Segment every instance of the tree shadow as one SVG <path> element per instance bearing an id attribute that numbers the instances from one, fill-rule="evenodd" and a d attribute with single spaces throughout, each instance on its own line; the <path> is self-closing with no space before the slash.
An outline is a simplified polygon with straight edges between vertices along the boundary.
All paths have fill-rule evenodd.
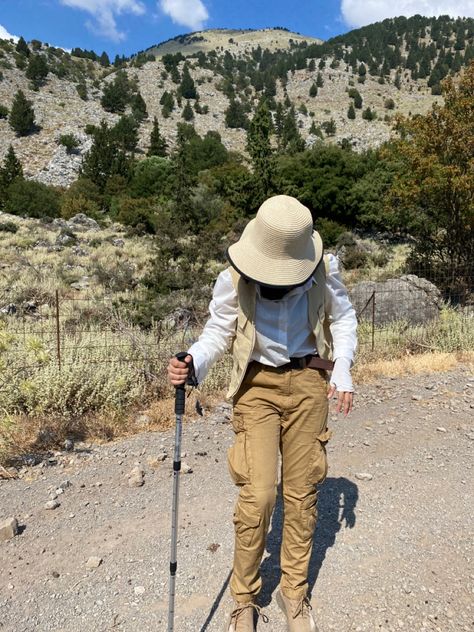
<path id="1" fill-rule="evenodd" d="M 358 499 L 358 488 L 356 484 L 343 477 L 338 478 L 327 478 L 318 489 L 318 516 L 308 574 L 309 592 L 311 593 L 313 589 L 327 552 L 335 543 L 337 534 L 343 526 L 350 528 L 354 527 L 356 519 L 354 510 Z M 281 574 L 280 563 L 280 550 L 283 522 L 283 501 L 281 491 L 281 485 L 279 485 L 274 513 L 272 517 L 271 528 L 266 540 L 266 549 L 269 554 L 261 564 L 262 588 L 259 598 L 260 605 L 267 606 L 271 601 L 272 595 L 278 586 Z"/>

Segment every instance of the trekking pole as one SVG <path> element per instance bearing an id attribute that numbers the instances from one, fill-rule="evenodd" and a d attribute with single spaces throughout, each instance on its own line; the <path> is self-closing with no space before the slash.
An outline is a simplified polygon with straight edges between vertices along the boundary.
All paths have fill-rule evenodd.
<path id="1" fill-rule="evenodd" d="M 174 615 L 175 585 L 177 566 L 177 528 L 178 512 L 179 490 L 179 479 L 181 467 L 181 446 L 182 420 L 185 410 L 185 383 L 175 386 L 175 410 L 176 418 L 175 439 L 173 469 L 173 488 L 172 511 L 171 545 L 170 566 L 169 600 L 168 623 L 168 632 L 173 632 L 174 628 Z M 194 386 L 197 384 L 191 365 L 186 383 Z M 183 361 L 188 354 L 184 351 L 175 355 L 179 361 Z"/>

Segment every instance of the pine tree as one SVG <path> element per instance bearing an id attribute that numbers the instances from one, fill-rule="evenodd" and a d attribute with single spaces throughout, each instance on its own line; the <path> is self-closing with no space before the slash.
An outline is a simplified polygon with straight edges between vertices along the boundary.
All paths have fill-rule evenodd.
<path id="1" fill-rule="evenodd" d="M 357 109 L 361 109 L 362 107 L 363 102 L 362 97 L 359 92 L 356 88 L 350 88 L 349 91 L 349 97 L 353 98 L 354 102 L 354 107 Z"/>
<path id="2" fill-rule="evenodd" d="M 167 154 L 167 148 L 168 146 L 165 139 L 163 137 L 160 132 L 158 121 L 155 115 L 153 122 L 153 127 L 152 131 L 150 135 L 150 145 L 147 152 L 147 156 L 156 156 L 165 157 Z"/>
<path id="3" fill-rule="evenodd" d="M 174 99 L 171 93 L 165 91 L 160 99 L 160 103 L 163 107 L 162 108 L 162 114 L 164 118 L 168 118 L 174 108 Z"/>
<path id="4" fill-rule="evenodd" d="M 332 118 L 328 121 L 324 121 L 321 126 L 322 128 L 325 132 L 327 136 L 334 136 L 336 133 L 336 124 L 334 118 Z"/>
<path id="5" fill-rule="evenodd" d="M 99 62 L 101 66 L 106 67 L 110 66 L 110 60 L 108 54 L 104 51 L 103 51 L 99 59 Z"/>
<path id="6" fill-rule="evenodd" d="M 15 48 L 16 52 L 17 52 L 26 56 L 30 56 L 30 51 L 28 46 L 24 38 L 21 36 L 18 41 Z"/>
<path id="7" fill-rule="evenodd" d="M 131 89 L 130 82 L 126 73 L 124 70 L 118 70 L 114 80 L 104 86 L 101 102 L 102 107 L 107 111 L 116 113 L 120 113 L 124 111 L 131 98 Z"/>
<path id="8" fill-rule="evenodd" d="M 135 153 L 139 139 L 138 136 L 137 121 L 132 115 L 122 115 L 118 122 L 111 128 L 111 137 L 116 143 L 118 147 L 124 151 Z"/>
<path id="9" fill-rule="evenodd" d="M 28 66 L 25 73 L 27 78 L 31 80 L 33 85 L 35 89 L 39 88 L 42 84 L 47 76 L 49 71 L 45 56 L 38 54 L 30 56 Z"/>
<path id="10" fill-rule="evenodd" d="M 191 76 L 187 65 L 184 65 L 183 71 L 180 85 L 179 92 L 183 98 L 188 99 L 197 99 L 197 93 L 194 81 Z"/>
<path id="11" fill-rule="evenodd" d="M 315 60 L 316 59 L 312 58 L 309 63 L 308 66 L 308 70 L 312 72 L 314 72 L 316 67 Z"/>
<path id="12" fill-rule="evenodd" d="M 316 85 L 318 88 L 323 87 L 324 83 L 324 81 L 321 72 L 318 72 L 316 80 Z"/>
<path id="13" fill-rule="evenodd" d="M 257 108 L 248 130 L 246 147 L 252 162 L 256 187 L 260 194 L 261 198 L 267 197 L 272 190 L 273 170 L 273 154 L 270 141 L 270 137 L 273 131 L 273 127 L 270 113 L 266 101 L 262 99 Z"/>
<path id="14" fill-rule="evenodd" d="M 27 100 L 25 95 L 20 89 L 16 94 L 10 111 L 9 120 L 10 127 L 15 131 L 18 136 L 25 136 L 32 132 L 35 128 L 34 116 L 34 112 L 31 101 Z"/>
<path id="15" fill-rule="evenodd" d="M 148 114 L 146 104 L 140 92 L 137 92 L 131 100 L 131 104 L 132 112 L 137 122 L 141 122 L 145 119 L 148 118 Z"/>
<path id="16" fill-rule="evenodd" d="M 349 106 L 347 113 L 347 117 L 352 120 L 356 118 L 356 111 L 355 113 L 354 105 L 351 103 Z"/>
<path id="17" fill-rule="evenodd" d="M 23 171 L 21 163 L 16 156 L 16 155 L 11 144 L 4 159 L 3 164 L 0 168 L 0 207 L 3 207 L 6 200 L 8 188 L 12 182 L 18 178 L 23 179 Z"/>
<path id="18" fill-rule="evenodd" d="M 103 192 L 110 177 L 114 175 L 119 175 L 125 178 L 129 177 L 131 167 L 129 159 L 123 150 L 120 149 L 112 129 L 110 129 L 105 121 L 102 121 L 100 126 L 94 128 L 94 141 L 91 148 L 84 157 L 81 169 L 81 175 L 91 180 L 96 184 L 101 192 Z"/>
<path id="19" fill-rule="evenodd" d="M 309 92 L 309 96 L 313 98 L 317 96 L 318 92 L 318 88 L 316 84 L 314 83 L 313 83 L 310 88 Z"/>
<path id="20" fill-rule="evenodd" d="M 282 139 L 282 146 L 285 151 L 290 154 L 296 153 L 303 150 L 305 146 L 304 141 L 301 136 L 298 129 L 294 105 L 289 110 L 284 120 Z"/>
<path id="21" fill-rule="evenodd" d="M 237 129 L 241 128 L 246 130 L 249 122 L 243 105 L 241 102 L 234 99 L 231 99 L 228 107 L 225 113 L 225 119 L 226 127 L 231 128 Z"/>
<path id="22" fill-rule="evenodd" d="M 194 113 L 189 101 L 186 101 L 186 104 L 184 108 L 183 107 L 182 117 L 185 121 L 189 121 L 193 119 L 194 117 Z"/>

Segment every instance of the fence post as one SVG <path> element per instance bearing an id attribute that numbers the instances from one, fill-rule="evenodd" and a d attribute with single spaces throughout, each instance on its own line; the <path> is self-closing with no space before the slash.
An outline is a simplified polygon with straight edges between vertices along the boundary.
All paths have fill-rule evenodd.
<path id="1" fill-rule="evenodd" d="M 376 294 L 374 289 L 372 296 L 372 351 L 374 351 L 375 341 L 375 294 Z"/>
<path id="2" fill-rule="evenodd" d="M 59 311 L 59 293 L 57 289 L 56 290 L 56 328 L 57 348 L 57 352 L 58 364 L 60 371 L 61 369 L 61 359 L 60 338 L 60 334 Z"/>

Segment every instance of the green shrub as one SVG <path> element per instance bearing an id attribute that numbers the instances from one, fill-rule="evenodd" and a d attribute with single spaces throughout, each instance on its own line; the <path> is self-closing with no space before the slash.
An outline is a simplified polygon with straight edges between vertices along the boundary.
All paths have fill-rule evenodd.
<path id="1" fill-rule="evenodd" d="M 323 241 L 324 247 L 332 247 L 336 245 L 341 235 L 346 231 L 346 227 L 335 221 L 325 218 L 320 218 L 316 221 L 315 226 L 316 230 L 318 231 Z"/>
<path id="2" fill-rule="evenodd" d="M 84 101 L 88 100 L 88 96 L 87 87 L 85 83 L 77 83 L 76 88 L 77 92 L 80 98 Z"/>
<path id="3" fill-rule="evenodd" d="M 69 133 L 70 134 L 64 134 L 59 137 L 58 143 L 66 148 L 67 153 L 70 154 L 80 145 L 79 141 L 73 134 Z"/>
<path id="4" fill-rule="evenodd" d="M 0 119 L 4 119 L 8 118 L 9 112 L 8 108 L 6 106 L 2 105 L 0 105 Z"/>
<path id="5" fill-rule="evenodd" d="M 20 179 L 16 179 L 7 189 L 7 199 L 5 203 L 5 208 L 6 212 L 17 216 L 39 218 L 45 216 L 58 217 L 60 213 L 60 193 L 55 189 L 39 182 Z"/>
<path id="6" fill-rule="evenodd" d="M 18 225 L 13 222 L 10 221 L 6 222 L 0 222 L 0 232 L 5 232 L 16 233 L 18 230 Z"/>
<path id="7" fill-rule="evenodd" d="M 81 195 L 76 196 L 72 195 L 64 195 L 62 200 L 60 212 L 61 216 L 65 219 L 69 219 L 77 214 L 82 213 L 96 220 L 101 218 L 100 208 L 96 202 Z"/>

